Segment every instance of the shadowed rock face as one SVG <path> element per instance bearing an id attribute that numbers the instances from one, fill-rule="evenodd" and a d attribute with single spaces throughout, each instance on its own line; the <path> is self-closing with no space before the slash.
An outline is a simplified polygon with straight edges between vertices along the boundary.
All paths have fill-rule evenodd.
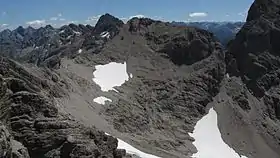
<path id="1" fill-rule="evenodd" d="M 110 33 L 112 37 L 113 37 L 119 33 L 119 29 L 124 25 L 123 21 L 122 21 L 115 17 L 107 13 L 107 14 L 101 16 L 96 25 L 94 29 L 94 33 L 98 35 L 100 35 L 102 32 L 107 31 Z"/>
<path id="2" fill-rule="evenodd" d="M 277 0 L 266 0 L 268 1 L 260 0 L 255 0 L 250 9 L 248 13 L 247 20 L 247 22 L 250 21 L 259 19 L 261 16 L 272 17 L 279 17 L 280 13 L 279 12 L 280 2 Z"/>
<path id="3" fill-rule="evenodd" d="M 214 38 L 213 34 L 201 29 L 189 27 L 179 26 L 176 27 L 169 23 L 163 23 L 159 21 L 155 21 L 151 19 L 145 18 L 134 18 L 127 22 L 129 26 L 129 31 L 133 33 L 138 33 L 144 36 L 148 41 L 150 46 L 154 49 L 159 52 L 167 55 L 175 64 L 180 65 L 190 65 L 195 63 L 206 58 L 216 49 L 220 50 L 221 46 Z"/>
<path id="4" fill-rule="evenodd" d="M 231 74 L 235 75 L 239 75 L 243 77 L 244 82 L 254 91 L 255 95 L 260 97 L 264 95 L 264 92 L 268 90 L 273 86 L 277 85 L 279 82 L 277 77 L 279 73 L 278 71 L 280 64 L 279 54 L 280 49 L 279 45 L 278 40 L 280 36 L 279 17 L 279 10 L 280 6 L 278 5 L 279 1 L 273 0 L 266 1 L 256 0 L 250 9 L 249 12 L 246 24 L 244 26 L 237 35 L 235 40 L 229 45 L 227 56 L 228 70 Z"/>
<path id="5" fill-rule="evenodd" d="M 280 137 L 279 131 L 280 111 L 279 97 L 280 79 L 279 81 L 280 73 L 280 49 L 279 45 L 280 31 L 280 0 L 256 0 L 251 7 L 248 14 L 247 21 L 234 40 L 229 45 L 226 55 L 227 70 L 231 75 L 241 77 L 248 89 L 247 94 L 249 91 L 262 103 L 252 103 L 250 99 L 246 99 L 247 95 L 243 95 L 237 98 L 239 103 L 242 102 L 243 106 L 247 106 L 246 100 L 250 102 L 249 107 L 250 105 L 253 109 L 247 108 L 246 109 L 247 113 L 254 113 L 254 109 L 259 109 L 256 112 L 261 123 L 256 123 L 256 130 L 263 135 L 267 142 L 274 151 L 279 151 Z M 255 116 L 249 115 L 249 119 L 252 124 Z"/>
<path id="6" fill-rule="evenodd" d="M 280 16 L 278 12 L 280 11 L 279 1 L 273 0 L 266 1 L 256 0 L 250 9 L 246 24 L 244 26 L 238 34 L 235 40 L 230 44 L 227 55 L 228 70 L 231 74 L 235 75 L 239 75 L 243 77 L 244 82 L 253 90 L 256 96 L 262 97 L 266 91 L 279 84 L 278 77 L 279 73 L 280 61 L 279 57 L 280 49 L 279 45 L 278 40 L 280 36 L 279 18 Z"/>

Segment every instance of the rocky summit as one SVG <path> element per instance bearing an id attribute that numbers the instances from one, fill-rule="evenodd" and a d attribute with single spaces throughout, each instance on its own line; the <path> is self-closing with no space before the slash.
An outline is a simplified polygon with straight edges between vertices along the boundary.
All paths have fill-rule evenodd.
<path id="1" fill-rule="evenodd" d="M 279 22 L 280 0 L 256 0 L 252 5 L 249 11 L 247 20 L 234 39 L 229 42 L 226 49 L 217 39 L 214 34 L 199 28 L 144 18 L 133 18 L 125 23 L 108 13 L 100 17 L 95 26 L 70 24 L 56 29 L 50 25 L 36 29 L 31 27 L 24 28 L 20 26 L 14 30 L 3 30 L 0 35 L 0 157 L 9 158 L 69 158 L 83 157 L 104 158 L 132 158 L 136 157 L 191 158 L 194 154 L 199 152 L 192 133 L 197 130 L 196 123 L 208 114 L 209 109 L 216 111 L 219 131 L 219 135 L 226 144 L 239 155 L 249 158 L 280 158 L 280 152 L 280 85 L 280 65 L 278 37 L 280 28 Z M 102 91 L 101 85 L 94 82 L 93 72 L 98 70 L 100 65 L 105 65 L 110 63 L 119 63 L 126 64 L 126 72 L 129 76 L 123 84 L 108 91 Z M 113 76 L 104 79 L 118 78 L 114 70 L 109 70 Z M 96 98 L 108 100 L 102 103 L 94 102 Z"/>

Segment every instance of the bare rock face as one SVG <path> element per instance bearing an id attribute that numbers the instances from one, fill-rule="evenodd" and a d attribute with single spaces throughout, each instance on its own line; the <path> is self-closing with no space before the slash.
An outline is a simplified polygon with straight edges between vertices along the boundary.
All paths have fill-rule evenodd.
<path id="1" fill-rule="evenodd" d="M 280 49 L 279 45 L 280 31 L 279 21 L 280 17 L 279 11 L 280 11 L 280 0 L 256 0 L 251 7 L 248 14 L 247 21 L 234 40 L 229 45 L 226 55 L 227 70 L 231 75 L 241 77 L 248 89 L 247 95 L 249 91 L 262 103 L 253 102 L 256 104 L 248 103 L 252 99 L 246 99 L 246 95 L 237 98 L 236 102 L 240 103 L 247 108 L 243 108 L 249 116 L 249 120 L 254 124 L 255 116 L 249 114 L 257 113 L 259 122 L 255 126 L 255 130 L 262 134 L 271 148 L 277 153 L 279 154 L 280 145 L 279 122 L 279 92 L 280 82 L 279 78 L 280 74 L 280 59 L 279 57 Z M 257 112 L 253 109 L 258 109 Z M 251 106 L 251 109 L 247 106 Z"/>
<path id="2" fill-rule="evenodd" d="M 253 90 L 255 94 L 259 96 L 263 96 L 265 91 L 269 90 L 273 86 L 278 84 L 278 80 L 277 78 L 280 60 L 278 59 L 279 55 L 279 46 L 278 42 L 279 34 L 279 29 L 278 25 L 279 21 L 279 5 L 277 0 L 272 0 L 266 1 L 256 0 L 250 9 L 246 24 L 244 26 L 237 35 L 235 40 L 230 44 L 227 56 L 228 70 L 231 74 L 235 75 L 239 75 L 243 76 L 244 80 L 249 87 Z"/>
<path id="3" fill-rule="evenodd" d="M 2 124 L 1 123 L 0 130 L 0 155 L 1 157 L 14 158 L 30 158 L 27 148 L 26 148 L 19 142 L 13 139 L 13 138 L 6 127 Z"/>
<path id="4" fill-rule="evenodd" d="M 102 157 L 115 158 L 123 156 L 123 152 L 117 150 L 117 139 L 107 135 L 103 132 L 99 131 L 93 127 L 89 128 L 82 125 L 78 122 L 69 118 L 64 115 L 59 113 L 53 100 L 45 95 L 43 91 L 42 80 L 30 74 L 20 65 L 6 58 L 1 57 L 0 61 L 0 81 L 1 89 L 0 93 L 1 113 L 1 119 L 8 126 L 9 132 L 4 125 L 0 126 L 1 141 L 0 139 L 2 149 L 0 153 L 2 157 L 14 157 L 23 158 L 36 157 Z"/>
<path id="5" fill-rule="evenodd" d="M 101 16 L 97 22 L 97 23 L 94 29 L 94 33 L 98 35 L 102 34 L 101 33 L 106 31 L 109 32 L 112 37 L 113 37 L 119 33 L 120 28 L 124 25 L 123 21 L 122 21 L 119 19 L 107 13 L 107 14 Z"/>
<path id="6" fill-rule="evenodd" d="M 227 63 L 228 71 L 233 75 L 238 75 L 242 77 L 244 81 L 247 85 L 253 92 L 255 96 L 260 97 L 266 97 L 268 93 L 272 93 L 275 97 L 276 90 L 279 85 L 279 75 L 280 65 L 279 52 L 280 50 L 278 42 L 279 37 L 280 34 L 278 33 L 280 29 L 278 25 L 280 16 L 279 13 L 280 8 L 279 1 L 275 0 L 271 0 L 267 1 L 256 0 L 250 9 L 246 24 L 244 26 L 238 34 L 235 40 L 231 43 L 229 47 L 229 51 L 227 55 Z M 279 105 L 269 106 L 270 111 L 277 111 Z M 274 113 L 272 118 L 277 118 Z"/>

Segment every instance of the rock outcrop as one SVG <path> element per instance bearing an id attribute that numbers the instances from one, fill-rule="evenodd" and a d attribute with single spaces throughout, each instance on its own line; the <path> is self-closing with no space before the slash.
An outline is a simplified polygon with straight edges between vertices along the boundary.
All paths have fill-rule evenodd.
<path id="1" fill-rule="evenodd" d="M 94 127 L 89 128 L 84 126 L 80 123 L 59 112 L 56 104 L 53 99 L 53 95 L 47 95 L 47 93 L 52 94 L 49 84 L 34 76 L 19 64 L 13 61 L 3 57 L 0 57 L 0 89 L 1 120 L 4 124 L 0 126 L 1 157 L 16 157 L 20 158 L 39 157 L 105 157 L 118 158 L 124 156 L 125 152 L 117 150 L 117 140 L 111 136 L 107 136 L 104 132 L 99 131 Z"/>
<path id="2" fill-rule="evenodd" d="M 94 29 L 94 34 L 100 35 L 103 32 L 109 32 L 111 36 L 112 37 L 113 37 L 118 34 L 120 29 L 124 24 L 121 20 L 107 13 L 107 14 L 101 16 L 97 22 Z"/>
<path id="3" fill-rule="evenodd" d="M 234 40 L 229 45 L 226 55 L 227 70 L 230 75 L 234 76 L 241 77 L 243 82 L 248 87 L 246 93 L 251 93 L 258 101 L 253 101 L 250 98 L 246 99 L 246 95 L 242 95 L 242 104 L 249 107 L 244 109 L 248 115 L 249 122 L 255 125 L 255 131 L 258 131 L 264 138 L 269 147 L 274 151 L 279 154 L 280 133 L 279 114 L 280 114 L 279 95 L 280 82 L 279 78 L 280 74 L 280 60 L 279 55 L 280 49 L 279 45 L 280 31 L 279 22 L 280 0 L 256 0 L 250 8 L 246 22 Z M 235 102 L 240 102 L 240 96 L 239 99 Z M 258 155 L 253 156 L 258 158 Z M 249 100 L 250 104 L 247 103 Z"/>

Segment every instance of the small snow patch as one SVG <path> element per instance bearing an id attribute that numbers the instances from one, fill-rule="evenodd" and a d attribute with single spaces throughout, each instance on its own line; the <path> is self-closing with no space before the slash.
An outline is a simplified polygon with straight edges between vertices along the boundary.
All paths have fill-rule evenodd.
<path id="1" fill-rule="evenodd" d="M 82 49 L 79 49 L 78 52 L 78 54 L 81 54 L 82 53 Z"/>
<path id="2" fill-rule="evenodd" d="M 140 158 L 160 158 L 160 157 L 153 155 L 145 153 L 135 148 L 129 144 L 118 138 L 117 137 L 118 141 L 118 145 L 117 149 L 124 149 L 127 151 L 125 152 L 134 156 L 136 156 Z M 104 134 L 108 135 L 110 134 L 106 133 Z"/>
<path id="3" fill-rule="evenodd" d="M 62 30 L 58 33 L 61 34 L 65 32 L 65 30 Z"/>
<path id="4" fill-rule="evenodd" d="M 125 61 L 123 65 L 122 63 L 111 62 L 111 63 L 104 65 L 99 65 L 95 66 L 96 71 L 93 72 L 93 77 L 94 75 L 93 81 L 100 86 L 102 91 L 106 91 L 113 90 L 118 91 L 113 88 L 113 87 L 120 86 L 124 83 L 129 80 L 129 77 L 126 68 L 126 63 Z"/>
<path id="5" fill-rule="evenodd" d="M 217 117 L 217 113 L 216 112 L 212 107 L 209 111 L 209 113 L 200 120 L 197 123 L 193 132 L 188 134 L 196 140 L 193 143 L 196 148 L 199 151 L 192 156 L 194 158 L 239 158 L 248 158 L 244 156 L 239 156 L 239 154 L 237 153 L 224 142 L 221 136 L 221 134 L 218 127 Z"/>
<path id="6" fill-rule="evenodd" d="M 72 36 L 73 35 L 69 35 L 66 39 L 70 39 Z"/>
<path id="7" fill-rule="evenodd" d="M 74 34 L 81 35 L 83 33 L 75 31 L 74 31 L 73 30 Z"/>
<path id="8" fill-rule="evenodd" d="M 98 98 L 93 99 L 94 102 L 100 104 L 105 105 L 106 100 L 107 101 L 112 102 L 112 100 L 102 96 L 100 97 L 96 97 Z"/>
<path id="9" fill-rule="evenodd" d="M 103 32 L 99 35 L 103 38 L 110 38 L 110 33 L 107 31 Z"/>
<path id="10" fill-rule="evenodd" d="M 229 74 L 227 72 L 226 77 L 229 78 L 230 78 Z"/>

